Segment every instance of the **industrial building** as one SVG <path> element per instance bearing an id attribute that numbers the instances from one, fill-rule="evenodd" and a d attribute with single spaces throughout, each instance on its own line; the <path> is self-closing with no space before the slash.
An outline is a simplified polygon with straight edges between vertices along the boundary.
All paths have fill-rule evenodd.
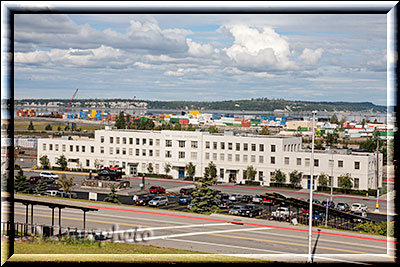
<path id="1" fill-rule="evenodd" d="M 94 138 L 73 137 L 49 138 L 38 139 L 38 145 L 37 162 L 40 163 L 40 157 L 47 154 L 51 166 L 56 166 L 56 159 L 64 154 L 68 161 L 68 169 L 95 169 L 101 166 L 119 166 L 123 168 L 127 176 L 135 176 L 141 173 L 147 173 L 150 162 L 153 168 L 153 173 L 165 174 L 165 164 L 172 166 L 169 174 L 175 179 L 186 177 L 185 166 L 190 162 L 196 166 L 195 178 L 202 176 L 206 168 L 211 160 L 217 167 L 218 181 L 223 182 L 244 183 L 246 178 L 245 171 L 248 166 L 253 166 L 257 173 L 254 180 L 259 181 L 261 185 L 268 186 L 274 182 L 274 170 L 282 170 L 286 175 L 286 183 L 289 183 L 289 174 L 296 170 L 303 173 L 301 185 L 304 189 L 310 186 L 310 169 L 311 151 L 303 149 L 301 137 L 288 136 L 242 135 L 236 135 L 232 132 L 214 134 L 198 131 L 167 131 L 113 130 L 109 128 L 102 130 L 96 130 Z M 327 150 L 314 152 L 314 184 L 318 184 L 317 177 L 323 173 L 330 177 L 333 187 L 340 187 L 339 176 L 349 173 L 353 179 L 353 188 L 362 190 L 377 189 L 377 158 L 376 153 L 368 152 L 356 152 L 348 150 Z M 382 187 L 382 154 L 379 154 L 379 187 Z"/>

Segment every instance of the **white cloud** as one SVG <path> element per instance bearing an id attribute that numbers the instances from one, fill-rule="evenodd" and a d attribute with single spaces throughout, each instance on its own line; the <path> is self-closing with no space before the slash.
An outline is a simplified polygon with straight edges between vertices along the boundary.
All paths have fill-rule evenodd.
<path id="1" fill-rule="evenodd" d="M 190 56 L 198 57 L 202 57 L 209 56 L 213 53 L 214 49 L 213 48 L 210 44 L 205 44 L 203 45 L 194 41 L 191 40 L 193 39 L 187 39 L 187 43 L 189 47 L 189 48 L 188 52 Z"/>
<path id="2" fill-rule="evenodd" d="M 261 31 L 257 29 L 242 25 L 236 25 L 234 26 L 227 26 L 234 38 L 234 42 L 233 45 L 225 50 L 228 57 L 236 63 L 238 67 L 253 68 L 279 69 L 280 70 L 295 68 L 295 63 L 290 60 L 291 50 L 287 38 L 276 33 L 275 30 L 269 27 L 263 27 Z"/>
<path id="3" fill-rule="evenodd" d="M 316 65 L 320 60 L 322 56 L 322 54 L 324 50 L 321 48 L 314 50 L 307 48 L 305 48 L 302 53 L 299 57 L 299 59 L 303 61 L 305 64 L 310 65 Z"/>

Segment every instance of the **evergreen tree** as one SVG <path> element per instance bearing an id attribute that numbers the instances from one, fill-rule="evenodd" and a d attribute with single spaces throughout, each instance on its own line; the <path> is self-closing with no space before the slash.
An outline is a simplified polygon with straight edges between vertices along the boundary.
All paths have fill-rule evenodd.
<path id="1" fill-rule="evenodd" d="M 31 121 L 30 120 L 30 124 L 29 124 L 27 129 L 30 130 L 34 130 L 33 122 Z"/>
<path id="2" fill-rule="evenodd" d="M 198 199 L 191 208 L 190 210 L 197 213 L 212 213 L 218 211 L 218 206 L 214 196 L 213 191 L 210 187 L 213 185 L 216 180 L 216 167 L 214 163 L 210 162 L 204 173 L 203 177 L 201 177 L 196 185 L 196 190 L 191 194 Z"/>
<path id="3" fill-rule="evenodd" d="M 44 179 L 40 179 L 34 191 L 37 194 L 42 195 L 46 192 L 47 188 L 47 183 Z"/>
<path id="4" fill-rule="evenodd" d="M 111 188 L 111 192 L 110 193 L 104 200 L 105 202 L 116 203 L 116 204 L 120 204 L 120 201 L 118 199 L 118 195 L 116 194 L 116 190 L 114 184 Z"/>
<path id="5" fill-rule="evenodd" d="M 125 129 L 126 127 L 126 122 L 125 117 L 123 112 L 120 112 L 118 117 L 115 123 L 115 125 L 117 129 Z"/>
<path id="6" fill-rule="evenodd" d="M 29 190 L 29 182 L 24 174 L 22 169 L 19 166 L 18 169 L 18 173 L 15 177 L 14 184 L 15 191 L 21 193 L 27 193 Z"/>

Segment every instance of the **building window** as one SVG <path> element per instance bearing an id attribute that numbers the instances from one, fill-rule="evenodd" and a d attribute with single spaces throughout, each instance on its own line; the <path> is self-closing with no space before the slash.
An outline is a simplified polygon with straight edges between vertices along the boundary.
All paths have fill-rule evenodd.
<path id="1" fill-rule="evenodd" d="M 360 168 L 360 162 L 356 162 L 358 161 L 354 162 L 354 168 L 357 170 L 361 169 Z"/>
<path id="2" fill-rule="evenodd" d="M 100 147 L 100 153 L 103 154 L 104 154 L 104 147 Z"/>
<path id="3" fill-rule="evenodd" d="M 247 162 L 248 160 L 248 155 L 243 155 L 243 162 Z"/>
<path id="4" fill-rule="evenodd" d="M 49 150 L 52 151 L 53 149 L 53 145 L 51 144 L 49 144 Z"/>
<path id="5" fill-rule="evenodd" d="M 79 152 L 79 145 L 76 145 L 76 152 Z"/>
<path id="6" fill-rule="evenodd" d="M 354 178 L 354 189 L 359 189 L 359 178 Z"/>
<path id="7" fill-rule="evenodd" d="M 209 160 L 210 156 L 210 153 L 206 152 L 205 155 L 205 159 L 208 160 Z"/>
<path id="8" fill-rule="evenodd" d="M 129 144 L 132 145 L 133 145 L 133 138 L 129 138 Z"/>
<path id="9" fill-rule="evenodd" d="M 240 143 L 236 143 L 236 151 L 240 151 Z"/>
<path id="10" fill-rule="evenodd" d="M 167 158 L 171 158 L 172 156 L 172 155 L 171 151 L 165 151 L 165 157 Z"/>
<path id="11" fill-rule="evenodd" d="M 122 140 L 122 144 L 126 144 L 126 137 L 123 137 Z"/>
<path id="12" fill-rule="evenodd" d="M 264 163 L 264 157 L 263 156 L 259 156 L 259 163 Z"/>
<path id="13" fill-rule="evenodd" d="M 310 166 L 310 159 L 309 158 L 305 158 L 305 166 Z"/>
<path id="14" fill-rule="evenodd" d="M 120 144 L 120 137 L 116 137 L 116 144 Z"/>
<path id="15" fill-rule="evenodd" d="M 160 139 L 156 139 L 156 146 L 159 146 L 160 144 Z"/>
<path id="16" fill-rule="evenodd" d="M 210 143 L 211 142 L 207 141 L 205 143 L 205 148 L 208 149 L 210 148 Z"/>
<path id="17" fill-rule="evenodd" d="M 217 148 L 217 142 L 213 142 L 213 149 L 216 150 Z"/>
<path id="18" fill-rule="evenodd" d="M 144 137 L 142 140 L 142 144 L 145 145 L 146 143 L 146 139 Z"/>
<path id="19" fill-rule="evenodd" d="M 270 163 L 273 164 L 275 164 L 275 157 L 271 157 L 270 159 Z"/>
<path id="20" fill-rule="evenodd" d="M 331 169 L 334 165 L 334 160 L 329 160 L 329 166 Z"/>
<path id="21" fill-rule="evenodd" d="M 125 155 L 126 155 L 126 148 L 122 148 L 122 154 Z"/>
<path id="22" fill-rule="evenodd" d="M 65 152 L 66 152 L 66 145 L 64 144 L 62 144 L 62 151 Z"/>
<path id="23" fill-rule="evenodd" d="M 179 151 L 178 156 L 179 159 L 184 159 L 185 157 L 185 152 L 181 151 Z"/>
<path id="24" fill-rule="evenodd" d="M 116 147 L 116 153 L 117 155 L 120 154 L 120 148 L 118 147 Z"/>
<path id="25" fill-rule="evenodd" d="M 46 151 L 46 144 L 44 142 L 43 147 L 43 151 Z"/>
<path id="26" fill-rule="evenodd" d="M 109 150 L 109 154 L 112 155 L 113 153 L 113 147 L 110 147 Z"/>
<path id="27" fill-rule="evenodd" d="M 224 169 L 221 168 L 220 171 L 220 178 L 223 179 L 224 177 Z"/>
<path id="28" fill-rule="evenodd" d="M 109 138 L 111 145 L 113 142 L 113 137 L 111 137 Z"/>
<path id="29" fill-rule="evenodd" d="M 84 154 L 85 150 L 85 146 L 82 146 L 82 151 Z"/>
<path id="30" fill-rule="evenodd" d="M 57 144 L 55 144 L 55 151 L 58 151 L 59 149 L 59 145 Z"/>
<path id="31" fill-rule="evenodd" d="M 70 145 L 70 152 L 73 152 L 73 145 Z"/>
<path id="32" fill-rule="evenodd" d="M 94 146 L 91 146 L 91 153 L 94 153 L 95 151 L 95 150 Z"/>
<path id="33" fill-rule="evenodd" d="M 166 140 L 166 147 L 172 147 L 172 140 Z"/>
<path id="34" fill-rule="evenodd" d="M 185 141 L 178 141 L 179 145 L 180 148 L 184 148 L 185 146 Z"/>
<path id="35" fill-rule="evenodd" d="M 285 157 L 284 159 L 284 163 L 285 165 L 289 165 L 289 157 Z"/>
<path id="36" fill-rule="evenodd" d="M 260 144 L 259 147 L 259 151 L 263 152 L 264 150 L 264 144 Z"/>
<path id="37" fill-rule="evenodd" d="M 191 141 L 191 148 L 198 148 L 198 142 L 196 141 Z"/>
<path id="38" fill-rule="evenodd" d="M 256 144 L 252 144 L 252 151 L 256 151 Z"/>
<path id="39" fill-rule="evenodd" d="M 136 138 L 136 145 L 140 145 L 140 139 L 138 138 Z"/>
<path id="40" fill-rule="evenodd" d="M 90 165 L 90 160 L 88 158 L 86 161 L 86 167 L 89 167 Z"/>
<path id="41" fill-rule="evenodd" d="M 217 159 L 217 153 L 213 153 L 213 160 L 216 161 Z"/>
<path id="42" fill-rule="evenodd" d="M 232 143 L 228 143 L 228 150 L 232 150 L 233 143 L 232 145 Z"/>
<path id="43" fill-rule="evenodd" d="M 248 151 L 248 144 L 246 143 L 243 144 L 243 149 L 244 151 Z"/>
<path id="44" fill-rule="evenodd" d="M 146 149 L 142 149 L 142 156 L 146 156 Z"/>
<path id="45" fill-rule="evenodd" d="M 159 157 L 160 155 L 160 150 L 156 150 L 156 157 Z"/>
<path id="46" fill-rule="evenodd" d="M 251 162 L 254 163 L 256 162 L 256 156 L 255 155 L 251 155 Z"/>
<path id="47" fill-rule="evenodd" d="M 220 145 L 221 150 L 224 150 L 225 148 L 225 143 L 223 142 L 221 142 Z"/>
<path id="48" fill-rule="evenodd" d="M 315 167 L 319 167 L 319 160 L 318 159 L 314 159 L 314 165 Z"/>
<path id="49" fill-rule="evenodd" d="M 191 159 L 193 160 L 197 160 L 197 152 L 191 152 Z"/>
<path id="50" fill-rule="evenodd" d="M 302 162 L 301 164 L 302 160 L 301 158 L 297 158 L 296 161 L 297 165 L 300 166 L 301 166 Z"/>
<path id="51" fill-rule="evenodd" d="M 222 152 L 220 155 L 220 160 L 223 161 L 224 161 L 224 154 Z"/>
<path id="52" fill-rule="evenodd" d="M 153 146 L 153 139 L 149 139 L 149 145 L 152 146 Z"/>
<path id="53" fill-rule="evenodd" d="M 128 152 L 130 157 L 131 156 L 133 155 L 133 149 L 131 148 L 129 148 Z"/>
<path id="54" fill-rule="evenodd" d="M 240 156 L 241 155 L 237 154 L 235 156 L 235 161 L 238 162 L 240 161 Z"/>
<path id="55" fill-rule="evenodd" d="M 153 150 L 149 150 L 149 156 L 152 157 L 153 155 Z"/>
<path id="56" fill-rule="evenodd" d="M 339 160 L 338 163 L 338 167 L 343 167 L 343 161 Z"/>
<path id="57" fill-rule="evenodd" d="M 104 143 L 104 136 L 101 136 L 100 139 L 101 143 Z"/>
<path id="58" fill-rule="evenodd" d="M 228 161 L 232 161 L 232 154 L 228 154 Z"/>
<path id="59" fill-rule="evenodd" d="M 273 145 L 272 143 L 271 148 L 271 152 L 276 152 L 276 145 Z"/>
<path id="60" fill-rule="evenodd" d="M 263 171 L 259 171 L 259 181 L 263 181 Z"/>
<path id="61" fill-rule="evenodd" d="M 135 155 L 138 156 L 140 156 L 140 150 L 138 149 L 135 150 Z"/>

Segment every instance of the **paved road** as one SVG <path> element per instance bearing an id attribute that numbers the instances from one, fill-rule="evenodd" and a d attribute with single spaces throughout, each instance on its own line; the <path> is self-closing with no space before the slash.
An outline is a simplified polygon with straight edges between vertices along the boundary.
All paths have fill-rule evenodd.
<path id="1" fill-rule="evenodd" d="M 308 255 L 308 227 L 299 225 L 295 226 L 285 223 L 222 215 L 202 215 L 150 208 L 87 203 L 89 207 L 99 208 L 98 212 L 87 212 L 86 217 L 86 228 L 104 232 L 111 231 L 117 225 L 117 229 L 124 231 L 138 227 L 151 233 L 144 244 L 204 252 L 273 260 L 305 262 Z M 319 230 L 314 227 L 312 244 L 313 258 L 314 262 L 337 262 L 341 263 L 368 262 L 393 262 L 392 254 L 394 245 L 393 241 L 384 237 L 330 230 Z M 62 226 L 82 227 L 82 212 L 70 209 L 62 209 Z M 51 225 L 51 209 L 35 205 L 34 214 L 34 223 Z M 25 208 L 22 204 L 16 203 L 15 208 L 15 221 L 25 222 Z M 54 222 L 58 223 L 57 211 Z M 65 203 L 74 202 L 65 199 Z M 130 235 L 125 235 L 128 240 Z"/>

